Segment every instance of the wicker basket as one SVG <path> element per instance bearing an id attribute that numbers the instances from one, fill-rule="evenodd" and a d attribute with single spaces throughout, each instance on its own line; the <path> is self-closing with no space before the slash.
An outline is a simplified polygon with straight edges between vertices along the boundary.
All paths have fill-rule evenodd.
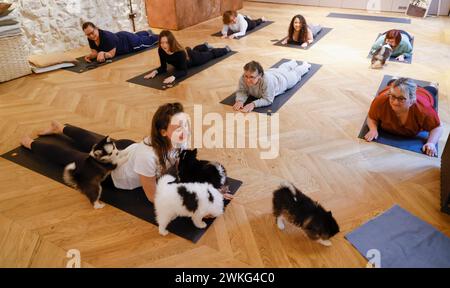
<path id="1" fill-rule="evenodd" d="M 7 37 L 0 38 L 0 82 L 2 82 L 17 78 L 32 73 L 31 68 L 28 62 L 28 49 L 24 40 L 23 35 L 19 35 L 15 36 Z"/>

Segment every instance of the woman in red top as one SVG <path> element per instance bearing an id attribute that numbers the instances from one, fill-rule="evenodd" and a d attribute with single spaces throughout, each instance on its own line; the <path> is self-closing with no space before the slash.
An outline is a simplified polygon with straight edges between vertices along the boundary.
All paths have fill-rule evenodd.
<path id="1" fill-rule="evenodd" d="M 422 131 L 428 131 L 429 135 L 427 142 L 422 146 L 422 151 L 429 156 L 437 156 L 436 145 L 442 133 L 442 127 L 438 116 L 434 108 L 434 97 L 437 93 L 437 86 L 433 85 L 422 87 L 418 86 L 413 80 L 406 78 L 392 79 L 386 88 L 383 89 L 373 101 L 370 108 L 367 119 L 367 124 L 369 128 L 369 132 L 364 136 L 367 141 L 371 141 L 378 138 L 378 126 L 390 133 L 408 137 L 413 137 Z"/>

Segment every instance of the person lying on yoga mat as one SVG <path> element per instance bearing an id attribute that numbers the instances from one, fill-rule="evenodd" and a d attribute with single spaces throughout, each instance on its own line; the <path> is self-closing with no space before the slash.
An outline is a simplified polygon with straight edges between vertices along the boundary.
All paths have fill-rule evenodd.
<path id="1" fill-rule="evenodd" d="M 128 161 L 116 168 L 107 179 L 117 188 L 129 190 L 142 187 L 149 201 L 154 201 L 157 178 L 174 170 L 179 156 L 180 148 L 186 147 L 188 136 L 190 134 L 188 118 L 183 111 L 183 106 L 179 103 L 167 103 L 159 107 L 153 116 L 150 135 L 137 143 L 131 140 L 126 139 L 114 140 L 119 150 L 125 149 L 128 154 Z M 93 145 L 99 142 L 103 137 L 81 128 L 52 121 L 50 127 L 44 130 L 40 135 L 63 134 L 73 140 L 81 148 L 77 150 L 43 142 L 38 138 L 34 140 L 26 135 L 20 143 L 27 148 L 51 161 L 64 166 L 72 162 L 83 163 Z M 228 194 L 223 196 L 230 198 Z"/>
<path id="2" fill-rule="evenodd" d="M 108 59 L 114 58 L 116 56 L 139 51 L 152 46 L 158 41 L 158 36 L 151 33 L 151 31 L 141 31 L 134 33 L 123 31 L 115 33 L 97 28 L 92 22 L 86 22 L 81 26 L 88 39 L 89 45 L 91 50 L 90 54 L 85 56 L 84 58 L 88 63 L 95 59 L 98 62 L 103 62 Z"/>
<path id="3" fill-rule="evenodd" d="M 230 47 L 226 46 L 225 48 L 214 48 L 207 43 L 195 46 L 192 50 L 190 47 L 183 48 L 174 37 L 173 33 L 167 30 L 163 30 L 159 35 L 159 46 L 158 51 L 160 62 L 160 67 L 146 75 L 143 77 L 146 79 L 154 78 L 157 74 L 166 73 L 167 71 L 167 64 L 171 64 L 175 69 L 172 75 L 170 75 L 163 80 L 163 84 L 168 84 L 173 83 L 176 79 L 187 75 L 188 68 L 202 65 L 215 58 L 222 57 L 231 51 Z"/>
<path id="4" fill-rule="evenodd" d="M 413 80 L 406 78 L 394 78 L 389 81 L 387 87 L 380 91 L 371 104 L 367 119 L 367 124 L 369 128 L 369 132 L 363 137 L 369 142 L 378 138 L 378 126 L 390 133 L 407 137 L 413 137 L 422 131 L 429 131 L 429 136 L 427 142 L 422 146 L 422 151 L 429 156 L 436 156 L 437 152 L 436 145 L 443 131 L 437 112 L 433 108 L 434 102 L 434 98 L 437 94 L 437 84 L 431 84 L 430 86 L 422 87 L 418 86 Z"/>
<path id="5" fill-rule="evenodd" d="M 277 68 L 271 68 L 266 71 L 265 72 L 259 62 L 252 61 L 244 65 L 244 72 L 239 81 L 239 86 L 236 92 L 236 99 L 232 109 L 243 112 L 251 112 L 254 108 L 267 106 L 271 105 L 275 97 L 283 93 L 294 86 L 300 81 L 302 76 L 308 72 L 311 66 L 308 62 L 304 62 L 300 66 L 295 59 L 282 64 Z M 250 95 L 258 99 L 246 104 L 246 103 Z"/>
<path id="6" fill-rule="evenodd" d="M 288 44 L 301 45 L 301 47 L 305 48 L 314 41 L 314 37 L 323 29 L 320 25 L 307 25 L 305 18 L 301 15 L 295 15 L 292 19 L 290 23 L 288 31 L 288 35 L 281 43 L 284 45 Z"/>
<path id="7" fill-rule="evenodd" d="M 390 30 L 385 33 L 379 37 L 373 45 L 370 54 L 373 55 L 376 51 L 376 50 L 385 44 L 389 44 L 393 50 L 391 57 L 395 57 L 399 61 L 405 61 L 405 58 L 411 57 L 413 48 L 411 42 L 411 36 L 404 31 L 393 29 L 395 30 Z"/>
<path id="8" fill-rule="evenodd" d="M 227 38 L 231 39 L 239 37 L 245 36 L 246 32 L 250 31 L 261 24 L 266 21 L 265 17 L 260 18 L 253 20 L 249 16 L 245 16 L 234 11 L 225 11 L 223 15 L 223 27 L 221 32 L 222 34 L 222 38 Z"/>

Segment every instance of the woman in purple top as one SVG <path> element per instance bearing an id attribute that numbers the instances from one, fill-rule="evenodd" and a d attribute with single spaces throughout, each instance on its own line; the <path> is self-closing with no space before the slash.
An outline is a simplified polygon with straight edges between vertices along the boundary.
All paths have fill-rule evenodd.
<path id="1" fill-rule="evenodd" d="M 94 59 L 98 62 L 103 62 L 116 56 L 138 51 L 145 49 L 155 44 L 159 39 L 158 35 L 154 35 L 149 31 L 142 31 L 134 33 L 123 31 L 115 33 L 97 28 L 92 22 L 86 22 L 81 26 L 88 39 L 91 50 L 90 54 L 85 56 L 85 61 L 90 62 Z"/>

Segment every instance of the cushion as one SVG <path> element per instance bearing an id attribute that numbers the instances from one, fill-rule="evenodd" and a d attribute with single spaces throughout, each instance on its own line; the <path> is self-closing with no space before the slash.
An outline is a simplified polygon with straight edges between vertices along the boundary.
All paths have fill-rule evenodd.
<path id="1" fill-rule="evenodd" d="M 28 60 L 34 66 L 40 68 L 51 66 L 62 63 L 75 63 L 77 62 L 76 58 L 70 56 L 64 53 L 51 53 L 53 54 L 41 55 L 31 55 Z"/>

